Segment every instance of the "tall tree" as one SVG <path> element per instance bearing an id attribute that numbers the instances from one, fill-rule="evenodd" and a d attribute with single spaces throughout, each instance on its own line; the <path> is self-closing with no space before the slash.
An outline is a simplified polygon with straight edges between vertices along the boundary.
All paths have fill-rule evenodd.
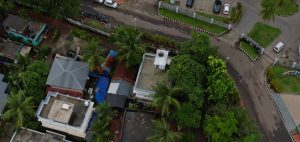
<path id="1" fill-rule="evenodd" d="M 198 128 L 200 127 L 201 113 L 193 104 L 189 103 L 184 103 L 180 106 L 182 107 L 176 111 L 173 116 L 179 126 L 186 128 Z"/>
<path id="2" fill-rule="evenodd" d="M 101 53 L 101 50 L 99 46 L 99 42 L 95 39 L 93 39 L 90 41 L 89 42 L 85 48 L 84 52 L 83 59 L 88 62 L 90 70 L 93 71 L 104 62 L 104 58 L 101 55 L 102 51 Z"/>
<path id="3" fill-rule="evenodd" d="M 216 115 L 212 116 L 207 116 L 205 121 L 204 128 L 204 133 L 209 136 L 211 141 L 214 142 L 221 142 L 219 141 L 226 142 L 231 142 L 233 134 L 237 132 L 238 130 L 237 126 L 238 122 L 235 118 L 233 112 L 226 112 L 226 113 L 224 116 L 220 117 Z"/>
<path id="4" fill-rule="evenodd" d="M 192 87 L 190 86 L 202 86 L 202 84 L 204 80 L 206 77 L 206 70 L 205 66 L 202 65 L 195 61 L 188 55 L 179 55 L 172 59 L 172 60 L 169 72 L 168 73 L 171 79 L 171 80 L 175 82 L 176 86 L 179 86 L 188 92 L 192 91 Z"/>
<path id="5" fill-rule="evenodd" d="M 12 94 L 10 94 L 8 99 L 7 102 L 7 108 L 8 108 L 4 114 L 3 113 L 3 118 L 4 120 L 8 120 L 13 123 L 16 128 L 20 128 L 26 125 L 26 120 L 28 120 L 30 115 L 31 117 L 34 113 L 33 107 L 32 104 L 32 97 L 25 97 L 25 96 L 20 90 L 18 93 L 12 92 Z"/>
<path id="6" fill-rule="evenodd" d="M 266 21 L 269 21 L 271 19 L 274 21 L 276 15 L 277 15 L 276 11 L 278 7 L 278 0 L 262 0 L 261 5 L 262 9 L 260 15 L 261 13 L 262 18 Z"/>
<path id="7" fill-rule="evenodd" d="M 145 51 L 145 46 L 141 41 L 141 37 L 143 34 L 142 32 L 134 28 L 130 27 L 122 27 L 122 26 L 117 28 L 111 39 L 112 39 L 119 49 L 118 58 L 120 60 L 121 60 L 125 61 L 127 67 L 134 66 L 140 64 L 142 60 L 142 57 Z"/>
<path id="8" fill-rule="evenodd" d="M 164 116 L 169 116 L 170 113 L 172 109 L 176 109 L 180 108 L 180 105 L 178 101 L 174 98 L 174 94 L 178 93 L 176 92 L 180 92 L 183 90 L 180 88 L 171 88 L 164 83 L 160 82 L 155 85 L 157 86 L 154 86 L 154 92 L 155 92 L 152 96 L 153 98 L 152 105 L 161 111 L 161 115 Z"/>
<path id="9" fill-rule="evenodd" d="M 180 139 L 182 134 L 179 132 L 175 132 L 171 131 L 169 126 L 168 125 L 165 120 L 158 120 L 154 121 L 153 135 L 146 138 L 147 141 L 152 142 L 175 142 L 179 139 Z"/>
<path id="10" fill-rule="evenodd" d="M 192 39 L 186 41 L 181 43 L 180 48 L 180 54 L 189 54 L 193 60 L 194 60 L 202 64 L 205 64 L 208 58 L 208 56 L 215 56 L 217 52 L 217 48 L 213 47 L 210 47 L 210 42 L 211 44 L 210 38 L 208 35 L 201 33 L 193 32 L 192 35 Z"/>
<path id="11" fill-rule="evenodd" d="M 60 19 L 60 18 L 67 17 L 75 17 L 79 16 L 80 12 L 80 4 L 81 0 L 39 0 L 37 5 L 41 7 L 41 9 L 42 9 L 49 13 L 52 17 Z"/>

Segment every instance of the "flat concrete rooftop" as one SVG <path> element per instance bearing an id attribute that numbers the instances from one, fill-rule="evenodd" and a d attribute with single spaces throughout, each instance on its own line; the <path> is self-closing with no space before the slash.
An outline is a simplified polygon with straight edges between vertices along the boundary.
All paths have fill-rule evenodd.
<path id="1" fill-rule="evenodd" d="M 155 55 L 154 53 L 152 57 L 150 54 L 145 54 L 143 63 L 142 64 L 140 68 L 141 68 L 140 73 L 137 79 L 137 83 L 136 88 L 145 90 L 149 90 L 151 91 L 153 90 L 153 86 L 155 86 L 157 82 L 162 81 L 166 81 L 167 79 L 167 71 L 165 70 L 162 71 L 162 70 L 155 69 L 154 63 Z"/>
<path id="2" fill-rule="evenodd" d="M 18 131 L 20 132 L 15 132 L 15 133 L 12 138 L 10 142 L 71 142 L 67 140 L 65 140 L 65 136 L 63 135 L 58 134 L 50 131 L 46 131 L 46 133 L 44 133 L 29 129 L 22 128 Z"/>
<path id="3" fill-rule="evenodd" d="M 49 101 L 48 104 L 45 104 L 42 109 L 40 115 L 41 117 L 45 118 L 59 122 L 64 123 L 66 123 L 73 126 L 80 127 L 85 117 L 85 113 L 87 112 L 88 106 L 87 108 L 84 104 L 85 101 L 78 99 L 73 98 L 68 96 L 62 95 L 57 95 L 56 97 L 52 96 Z M 61 110 L 62 104 L 68 104 L 70 107 L 68 111 L 66 110 Z"/>

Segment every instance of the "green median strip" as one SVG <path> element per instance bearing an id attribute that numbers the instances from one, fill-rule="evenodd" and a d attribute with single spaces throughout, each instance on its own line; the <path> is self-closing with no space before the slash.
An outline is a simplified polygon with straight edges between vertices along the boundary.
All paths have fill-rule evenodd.
<path id="1" fill-rule="evenodd" d="M 201 28 L 209 32 L 211 32 L 217 34 L 224 32 L 227 29 L 225 28 L 208 23 L 185 15 L 174 12 L 163 8 L 160 8 L 159 11 L 161 15 L 166 17 L 183 23 L 189 25 L 196 27 Z"/>
<path id="2" fill-rule="evenodd" d="M 249 55 L 250 57 L 254 59 L 258 57 L 259 54 L 257 50 L 256 49 L 246 42 L 245 41 L 241 41 L 240 44 L 240 48 L 244 49 Z"/>
<path id="3" fill-rule="evenodd" d="M 261 23 L 257 22 L 249 34 L 250 39 L 251 38 L 263 47 L 265 48 L 266 47 L 281 34 L 281 33 L 280 29 L 270 26 L 266 24 Z"/>

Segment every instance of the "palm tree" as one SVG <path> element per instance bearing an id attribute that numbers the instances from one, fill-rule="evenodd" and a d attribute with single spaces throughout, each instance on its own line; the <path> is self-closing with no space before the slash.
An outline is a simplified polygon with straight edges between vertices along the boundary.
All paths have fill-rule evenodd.
<path id="1" fill-rule="evenodd" d="M 9 97 L 7 101 L 7 105 L 8 109 L 7 110 L 3 115 L 3 119 L 13 121 L 16 128 L 19 128 L 24 126 L 24 122 L 30 117 L 28 116 L 33 116 L 31 115 L 35 113 L 34 112 L 32 104 L 32 97 L 25 97 L 23 93 L 20 91 L 17 93 L 12 93 Z"/>
<path id="2" fill-rule="evenodd" d="M 143 33 L 131 27 L 126 28 L 124 27 L 118 27 L 115 34 L 114 34 L 112 38 L 117 46 L 120 48 L 118 55 L 118 59 L 122 61 L 122 60 L 125 61 L 127 67 L 133 66 L 138 64 L 141 63 L 143 54 L 145 51 L 145 45 L 141 43 L 141 35 L 142 37 Z"/>
<path id="3" fill-rule="evenodd" d="M 274 22 L 274 19 L 276 15 L 276 11 L 278 7 L 278 3 L 277 0 L 262 0 L 261 6 L 262 8 L 261 14 L 263 19 L 267 21 L 269 21 L 271 18 Z"/>
<path id="4" fill-rule="evenodd" d="M 93 125 L 92 132 L 93 136 L 91 140 L 89 141 L 92 142 L 105 142 L 109 141 L 110 137 L 111 139 L 112 134 L 110 130 L 109 129 L 109 125 L 110 123 L 106 120 L 102 119 L 98 119 Z"/>
<path id="5" fill-rule="evenodd" d="M 174 142 L 179 139 L 181 138 L 182 133 L 178 132 L 175 132 L 171 131 L 168 125 L 165 120 L 157 120 L 153 122 L 155 123 L 154 124 L 153 135 L 146 138 L 147 141 L 152 142 Z"/>
<path id="6" fill-rule="evenodd" d="M 88 44 L 86 47 L 86 49 L 84 53 L 83 59 L 88 62 L 90 70 L 93 71 L 104 62 L 104 58 L 101 55 L 101 49 L 98 47 L 99 43 L 96 39 L 92 39 Z"/>
<path id="7" fill-rule="evenodd" d="M 170 112 L 172 107 L 176 109 L 178 109 L 180 106 L 179 102 L 174 98 L 174 94 L 179 93 L 177 92 L 182 92 L 182 89 L 180 88 L 172 88 L 168 87 L 165 83 L 160 82 L 156 84 L 157 85 L 153 87 L 155 93 L 152 95 L 153 101 L 152 100 L 152 105 L 158 109 L 161 110 L 161 115 L 164 116 L 169 116 Z"/>

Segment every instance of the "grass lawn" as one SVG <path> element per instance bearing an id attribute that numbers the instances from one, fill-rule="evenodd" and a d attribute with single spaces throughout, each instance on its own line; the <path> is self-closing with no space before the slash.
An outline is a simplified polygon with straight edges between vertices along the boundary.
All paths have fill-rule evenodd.
<path id="1" fill-rule="evenodd" d="M 244 49 L 254 60 L 259 54 L 258 51 L 253 47 L 251 45 L 244 41 L 241 41 L 240 44 L 240 48 Z"/>
<path id="2" fill-rule="evenodd" d="M 249 38 L 250 37 L 254 40 L 259 44 L 265 48 L 266 47 L 277 37 L 281 34 L 281 30 L 277 28 L 269 26 L 269 25 L 261 23 L 257 22 L 254 27 L 249 34 Z"/>
<path id="3" fill-rule="evenodd" d="M 283 77 L 281 76 L 284 72 L 293 70 L 286 67 L 277 65 L 269 69 L 267 74 L 269 79 L 271 79 L 271 84 L 274 90 L 281 93 L 287 93 L 300 94 L 300 76 L 289 76 Z"/>
<path id="4" fill-rule="evenodd" d="M 197 12 L 197 14 L 210 18 L 214 18 L 216 20 L 221 22 L 228 23 L 229 20 L 230 22 L 230 18 L 228 18 L 221 16 L 210 14 L 199 12 Z"/>
<path id="5" fill-rule="evenodd" d="M 279 6 L 277 10 L 277 14 L 280 16 L 288 16 L 298 12 L 298 6 L 295 1 L 296 0 L 283 0 L 283 4 Z"/>
<path id="6" fill-rule="evenodd" d="M 225 28 L 214 25 L 213 25 L 209 23 L 192 18 L 193 17 L 186 16 L 182 14 L 177 13 L 163 8 L 162 7 L 159 11 L 161 15 L 162 15 L 171 19 L 173 19 L 189 25 L 196 27 L 201 28 L 210 32 L 217 34 L 225 31 L 226 30 Z"/>

